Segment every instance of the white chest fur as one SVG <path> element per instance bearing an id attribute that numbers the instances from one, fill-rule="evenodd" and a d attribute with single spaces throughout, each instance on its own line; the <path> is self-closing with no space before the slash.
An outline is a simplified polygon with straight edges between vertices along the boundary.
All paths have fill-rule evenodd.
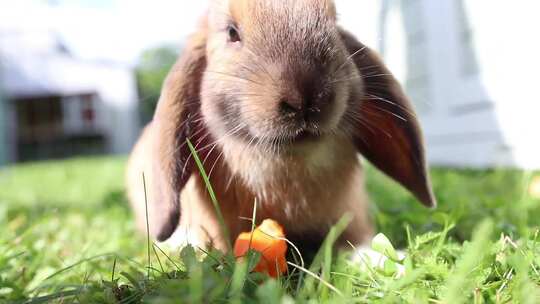
<path id="1" fill-rule="evenodd" d="M 260 149 L 249 147 L 241 143 L 223 145 L 224 158 L 233 175 L 240 177 L 245 187 L 253 194 L 259 203 L 262 211 L 273 217 L 278 218 L 291 228 L 306 229 L 311 229 L 333 223 L 351 209 L 351 205 L 360 206 L 364 204 L 365 198 L 360 163 L 356 153 L 350 142 L 343 138 L 330 137 L 320 141 L 305 143 L 284 154 L 274 155 L 262 152 Z"/>

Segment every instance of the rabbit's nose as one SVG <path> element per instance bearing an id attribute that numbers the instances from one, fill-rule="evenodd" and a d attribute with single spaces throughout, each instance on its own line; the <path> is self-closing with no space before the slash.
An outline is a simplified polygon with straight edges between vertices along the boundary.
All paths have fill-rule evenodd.
<path id="1" fill-rule="evenodd" d="M 289 84 L 283 86 L 278 106 L 280 111 L 283 115 L 297 117 L 303 116 L 304 111 L 305 113 L 306 102 L 304 97 L 301 91 L 295 85 L 291 85 L 289 81 Z"/>
<path id="2" fill-rule="evenodd" d="M 332 104 L 335 97 L 335 92 L 326 90 L 317 92 L 307 91 L 307 94 L 292 94 L 286 95 L 280 99 L 279 105 L 279 109 L 282 114 L 293 119 L 308 122 L 317 122 L 323 119 L 327 111 Z"/>
<path id="3" fill-rule="evenodd" d="M 303 112 L 304 108 L 304 103 L 301 99 L 297 98 L 282 98 L 280 104 L 280 109 L 286 114 L 292 113 L 297 114 L 299 114 Z"/>

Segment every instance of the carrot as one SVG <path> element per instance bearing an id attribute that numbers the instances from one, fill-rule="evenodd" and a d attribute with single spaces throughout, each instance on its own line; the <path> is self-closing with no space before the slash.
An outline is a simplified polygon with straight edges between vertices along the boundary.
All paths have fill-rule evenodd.
<path id="1" fill-rule="evenodd" d="M 254 269 L 255 272 L 266 273 L 271 277 L 275 278 L 287 272 L 287 264 L 286 259 L 287 245 L 283 228 L 275 221 L 268 219 L 263 221 L 261 225 L 252 232 L 241 233 L 238 237 L 235 243 L 234 250 L 235 257 L 240 258 L 245 256 L 250 249 L 257 251 L 261 254 L 261 259 Z"/>

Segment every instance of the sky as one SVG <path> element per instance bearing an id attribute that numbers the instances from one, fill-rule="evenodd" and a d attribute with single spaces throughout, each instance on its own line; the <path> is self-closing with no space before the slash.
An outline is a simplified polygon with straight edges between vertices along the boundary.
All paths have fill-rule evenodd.
<path id="1" fill-rule="evenodd" d="M 98 58 L 131 63 L 136 61 L 142 50 L 165 44 L 179 45 L 194 29 L 198 19 L 205 12 L 208 0 L 0 0 L 0 32 L 23 28 L 35 31 L 44 31 L 51 30 L 58 34 L 78 56 L 91 59 Z M 362 33 L 362 29 L 366 29 L 363 40 L 374 43 L 373 31 L 374 19 L 378 11 L 377 4 L 379 0 L 360 1 L 336 0 L 342 23 L 355 32 Z"/>
<path id="2" fill-rule="evenodd" d="M 205 8 L 205 1 L 165 0 L 70 0 L 41 1 L 33 0 L 0 0 L 0 30 L 25 28 L 34 31 L 44 31 L 51 30 L 57 33 L 77 55 L 86 58 L 102 58 L 130 62 L 136 59 L 142 50 L 151 47 L 164 44 L 179 44 L 193 30 L 198 18 L 203 12 Z"/>

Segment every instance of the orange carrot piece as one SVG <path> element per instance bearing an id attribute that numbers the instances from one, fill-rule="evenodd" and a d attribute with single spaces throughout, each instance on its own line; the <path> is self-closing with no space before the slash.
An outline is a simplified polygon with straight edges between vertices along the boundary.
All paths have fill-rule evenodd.
<path id="1" fill-rule="evenodd" d="M 235 243 L 234 250 L 235 257 L 239 258 L 245 256 L 249 250 L 251 244 L 251 249 L 260 253 L 261 255 L 261 259 L 254 269 L 255 272 L 266 273 L 271 277 L 275 278 L 287 272 L 287 264 L 286 259 L 287 245 L 283 228 L 275 221 L 267 219 L 263 221 L 261 225 L 252 232 L 241 233 L 238 237 Z"/>

